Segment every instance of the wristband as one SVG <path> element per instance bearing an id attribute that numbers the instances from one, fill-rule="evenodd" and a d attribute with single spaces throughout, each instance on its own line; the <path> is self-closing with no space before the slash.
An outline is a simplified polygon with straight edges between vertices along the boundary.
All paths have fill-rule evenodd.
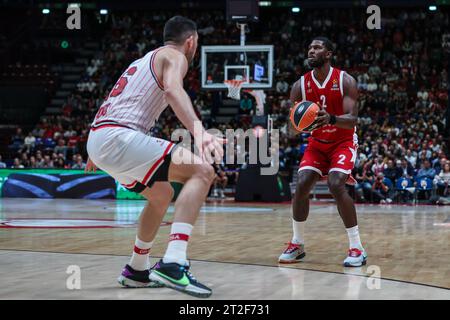
<path id="1" fill-rule="evenodd" d="M 330 117 L 329 124 L 334 125 L 336 122 L 336 116 L 334 115 L 330 115 Z"/>

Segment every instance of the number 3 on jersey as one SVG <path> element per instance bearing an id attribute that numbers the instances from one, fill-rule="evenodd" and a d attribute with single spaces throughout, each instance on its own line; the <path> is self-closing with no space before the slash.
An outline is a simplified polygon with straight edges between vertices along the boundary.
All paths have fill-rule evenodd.
<path id="1" fill-rule="evenodd" d="M 116 83 L 109 96 L 110 97 L 115 97 L 121 94 L 125 88 L 128 83 L 128 78 L 125 76 L 130 76 L 134 75 L 137 70 L 137 67 L 131 67 L 122 75 Z"/>

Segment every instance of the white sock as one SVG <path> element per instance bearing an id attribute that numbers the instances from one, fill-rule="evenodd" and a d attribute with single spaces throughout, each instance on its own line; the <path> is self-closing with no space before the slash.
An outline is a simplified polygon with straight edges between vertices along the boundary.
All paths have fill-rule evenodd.
<path id="1" fill-rule="evenodd" d="M 293 237 L 291 241 L 291 242 L 295 244 L 304 244 L 304 239 L 303 237 L 304 233 L 304 229 L 306 221 L 297 221 L 293 219 L 292 218 L 293 232 Z"/>
<path id="2" fill-rule="evenodd" d="M 349 247 L 352 248 L 363 249 L 363 247 L 360 239 L 358 226 L 357 225 L 351 228 L 346 228 L 347 233 L 348 235 L 349 243 Z"/>
<path id="3" fill-rule="evenodd" d="M 169 239 L 169 243 L 165 254 L 163 258 L 163 263 L 176 263 L 184 266 L 187 262 L 187 248 L 188 240 L 191 234 L 193 227 L 191 224 L 185 223 L 181 223 L 177 222 L 172 224 L 171 230 L 171 234 Z"/>
<path id="4" fill-rule="evenodd" d="M 150 269 L 149 257 L 149 253 L 151 248 L 153 244 L 153 240 L 152 242 L 146 242 L 142 241 L 136 236 L 135 244 L 132 256 L 130 260 L 129 265 L 135 270 L 141 271 Z"/>

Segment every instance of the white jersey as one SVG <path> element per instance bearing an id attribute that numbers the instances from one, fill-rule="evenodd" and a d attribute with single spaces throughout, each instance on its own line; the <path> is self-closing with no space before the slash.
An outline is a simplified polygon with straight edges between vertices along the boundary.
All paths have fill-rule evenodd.
<path id="1" fill-rule="evenodd" d="M 148 133 L 162 112 L 164 111 L 168 104 L 165 98 L 162 82 L 157 77 L 154 66 L 154 62 L 156 54 L 162 47 L 148 53 L 143 57 L 133 62 L 122 75 L 116 83 L 109 95 L 97 112 L 92 128 L 97 128 L 101 126 L 119 126 L 126 127 L 146 133 Z"/>

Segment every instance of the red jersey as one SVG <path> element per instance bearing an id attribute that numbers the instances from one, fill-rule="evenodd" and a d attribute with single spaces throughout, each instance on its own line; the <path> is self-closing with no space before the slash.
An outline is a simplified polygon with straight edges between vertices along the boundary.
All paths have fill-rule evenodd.
<path id="1" fill-rule="evenodd" d="M 313 71 L 311 71 L 303 75 L 300 80 L 302 99 L 314 102 L 321 106 L 326 105 L 326 111 L 330 114 L 337 116 L 343 115 L 343 99 L 344 95 L 343 88 L 343 77 L 345 72 L 336 68 L 330 67 L 329 72 L 324 82 L 321 85 L 314 76 Z M 312 137 L 322 140 L 333 141 L 353 140 L 356 145 L 357 141 L 356 129 L 347 129 L 339 128 L 334 125 L 329 124 L 312 131 Z"/>

